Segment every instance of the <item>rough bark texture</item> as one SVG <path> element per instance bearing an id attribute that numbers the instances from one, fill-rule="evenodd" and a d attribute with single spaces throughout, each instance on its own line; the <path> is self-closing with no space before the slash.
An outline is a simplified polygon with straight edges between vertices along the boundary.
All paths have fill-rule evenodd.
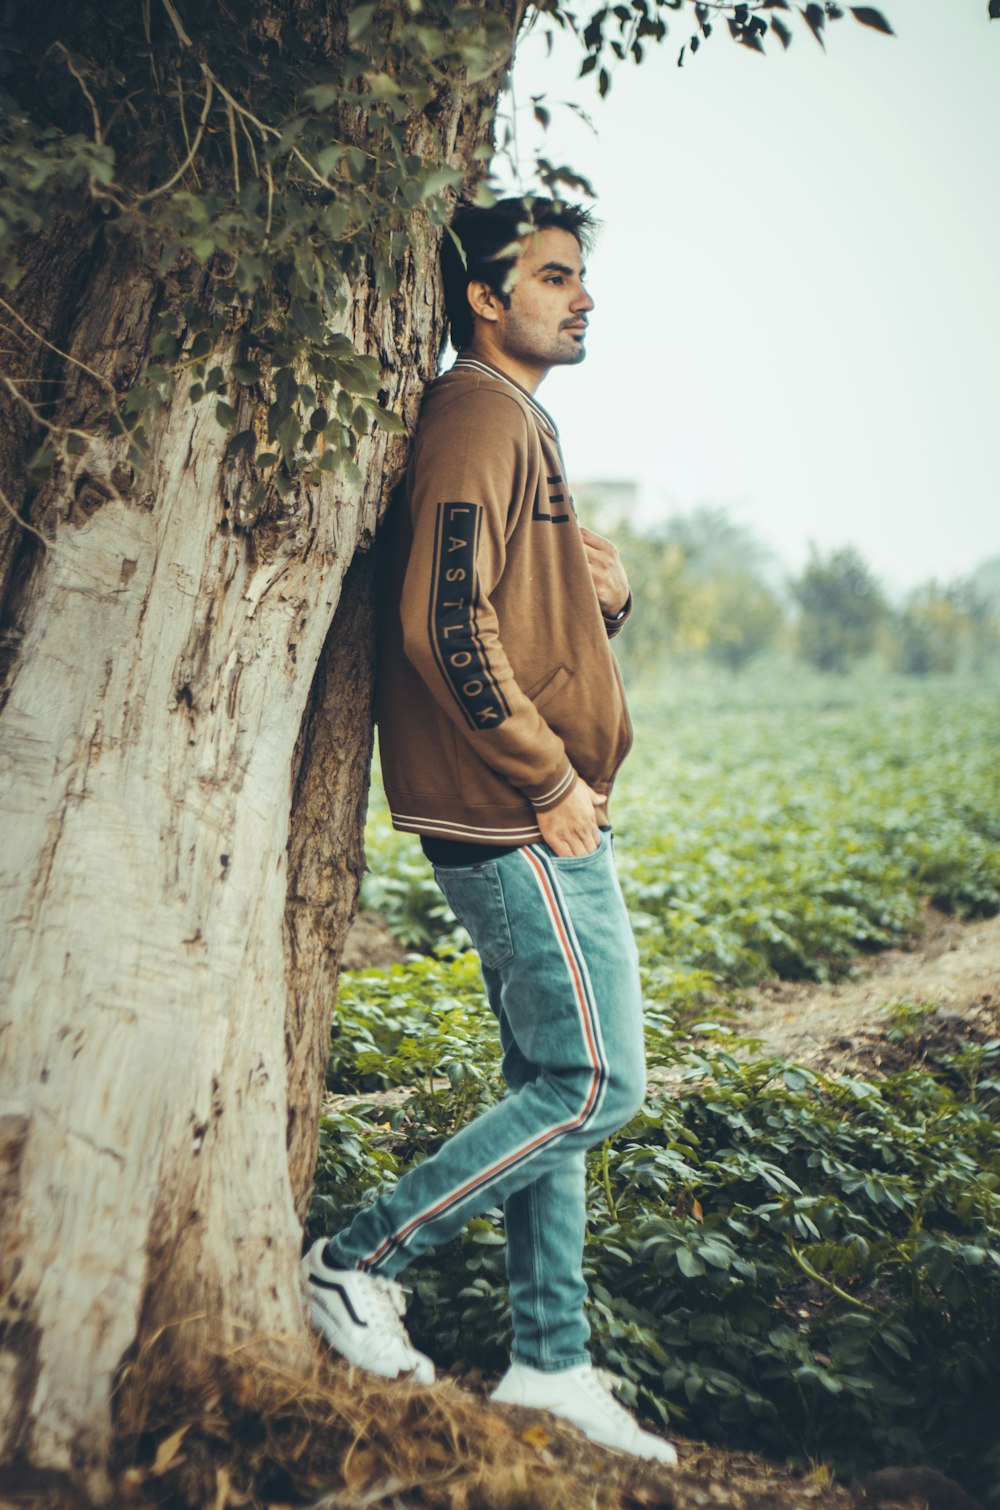
<path id="1" fill-rule="evenodd" d="M 288 1059 L 288 1161 L 298 1217 L 304 1220 L 308 1206 L 317 1148 L 319 1103 L 329 1045 L 329 1028 L 344 937 L 352 916 L 364 866 L 363 832 L 372 746 L 371 711 L 374 627 L 373 576 L 374 552 L 359 553 L 344 580 L 337 609 L 311 694 L 292 808 L 286 910 L 286 1044 Z"/>
<path id="2" fill-rule="evenodd" d="M 291 497 L 282 514 L 248 534 L 233 523 L 241 476 L 223 468 L 224 440 L 210 397 L 193 406 L 180 399 L 156 423 L 148 466 L 135 476 L 119 441 L 100 441 L 32 501 L 20 473 L 25 450 L 39 439 L 21 419 L 0 454 L 0 483 L 52 542 L 7 535 L 2 627 L 9 675 L 0 723 L 0 923 L 6 943 L 0 967 L 0 1220 L 0 1461 L 63 1474 L 106 1500 L 113 1385 L 122 1364 L 156 1334 L 179 1360 L 214 1342 L 257 1340 L 290 1361 L 308 1345 L 296 1281 L 301 1219 L 311 1177 L 322 1068 L 342 939 L 356 901 L 371 732 L 371 547 L 389 481 L 400 472 L 406 448 L 375 431 L 362 444 L 363 487 L 351 495 L 335 483 Z M 141 368 L 164 287 L 125 245 L 87 266 L 60 231 L 38 249 L 47 271 L 25 308 L 32 324 L 122 389 Z M 357 286 L 347 331 L 385 364 L 389 401 L 413 421 L 423 384 L 434 370 L 441 320 L 431 231 L 388 303 Z M 93 380 L 27 342 L 25 372 L 59 372 L 63 420 L 84 420 L 94 401 Z M 485 116 L 483 95 L 453 101 L 438 118 L 455 163 L 470 168 Z"/>

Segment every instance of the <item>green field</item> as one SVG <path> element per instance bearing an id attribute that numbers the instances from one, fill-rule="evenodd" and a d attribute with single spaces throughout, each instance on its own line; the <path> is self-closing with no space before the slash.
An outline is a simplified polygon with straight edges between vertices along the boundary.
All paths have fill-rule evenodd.
<path id="1" fill-rule="evenodd" d="M 813 677 L 796 670 L 744 679 L 675 670 L 633 694 L 638 743 L 615 792 L 616 851 L 643 959 L 650 1064 L 670 1067 L 678 1082 L 592 1158 L 588 1254 L 595 1358 L 621 1374 L 639 1407 L 687 1432 L 855 1472 L 890 1462 L 932 1462 L 1000 1505 L 996 1422 L 1000 1382 L 1000 1040 L 953 1045 L 918 1067 L 871 1082 L 820 1075 L 734 1051 L 730 1029 L 704 1026 L 742 987 L 773 974 L 820 980 L 844 971 L 857 953 L 903 942 L 918 928 L 925 900 L 972 917 L 1000 909 L 1000 703 L 997 686 L 980 682 Z M 477 967 L 443 906 L 414 840 L 390 833 L 378 794 L 372 804 L 365 897 L 410 945 L 431 952 L 396 970 L 361 972 L 343 982 L 331 1046 L 329 1089 L 363 1094 L 400 1084 L 413 1090 L 391 1115 L 358 1107 L 325 1120 L 312 1228 L 332 1229 L 375 1187 L 500 1093 L 491 1020 L 480 994 Z M 500 1220 L 496 1212 L 470 1224 L 463 1241 L 413 1267 L 412 1331 L 440 1362 L 500 1368 L 507 1339 Z M 886 1031 L 903 1040 L 921 1019 L 920 1003 L 886 1017 Z"/>
<path id="2" fill-rule="evenodd" d="M 613 807 L 618 863 L 645 962 L 673 986 L 675 1003 L 706 977 L 731 987 L 774 975 L 826 978 L 860 951 L 903 942 L 919 924 L 923 898 L 968 917 L 1000 909 L 1000 683 L 821 677 L 792 670 L 744 679 L 688 671 L 667 673 L 662 684 L 632 693 L 637 744 L 616 785 Z M 402 940 L 423 949 L 439 940 L 446 913 L 416 840 L 390 832 L 378 788 L 373 792 L 364 905 L 383 911 Z"/>

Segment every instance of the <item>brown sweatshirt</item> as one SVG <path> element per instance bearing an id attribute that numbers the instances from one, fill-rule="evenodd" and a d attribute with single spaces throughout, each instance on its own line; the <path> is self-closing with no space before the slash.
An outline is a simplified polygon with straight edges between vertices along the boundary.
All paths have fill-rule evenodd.
<path id="1" fill-rule="evenodd" d="M 521 844 L 540 837 L 535 812 L 562 801 L 579 777 L 606 793 L 632 741 L 621 681 L 607 638 L 621 627 L 602 617 L 569 491 L 555 425 L 523 388 L 480 360 L 464 356 L 428 389 L 413 446 L 403 499 L 398 501 L 389 527 L 386 584 L 387 614 L 377 704 L 383 777 L 393 822 L 397 829 L 480 843 Z"/>

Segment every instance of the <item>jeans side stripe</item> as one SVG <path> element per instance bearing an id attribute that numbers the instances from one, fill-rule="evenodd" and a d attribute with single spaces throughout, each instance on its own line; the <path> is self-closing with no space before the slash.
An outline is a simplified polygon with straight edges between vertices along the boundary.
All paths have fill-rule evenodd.
<path id="1" fill-rule="evenodd" d="M 599 1018 L 586 961 L 575 932 L 554 867 L 548 854 L 537 845 L 523 846 L 520 852 L 533 867 L 549 911 L 557 916 L 564 950 L 568 960 L 572 959 L 579 990 L 578 999 L 581 1003 L 583 1020 L 592 1062 L 600 1075 L 599 1092 L 593 1111 L 597 1110 L 603 1101 L 608 1077 L 608 1068 Z"/>
<path id="2" fill-rule="evenodd" d="M 359 1262 L 364 1269 L 375 1269 L 420 1227 L 446 1213 L 469 1196 L 520 1164 L 555 1139 L 586 1126 L 603 1102 L 608 1075 L 602 1040 L 588 972 L 573 929 L 565 911 L 558 885 L 552 874 L 545 856 L 526 846 L 518 851 L 532 870 L 566 965 L 579 1013 L 592 1073 L 584 1104 L 580 1112 L 570 1119 L 543 1130 L 531 1140 L 410 1219 L 405 1225 L 383 1239 L 374 1251 Z"/>

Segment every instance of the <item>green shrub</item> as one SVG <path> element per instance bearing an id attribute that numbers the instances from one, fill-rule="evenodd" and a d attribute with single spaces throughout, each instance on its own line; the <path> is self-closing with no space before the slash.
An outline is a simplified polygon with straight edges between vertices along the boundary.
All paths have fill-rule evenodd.
<path id="1" fill-rule="evenodd" d="M 806 1460 L 824 1460 L 847 1476 L 887 1462 L 931 1461 L 987 1494 L 1000 1376 L 1000 1040 L 966 1046 L 880 1082 L 820 1075 L 777 1059 L 737 1061 L 725 1030 L 710 1031 L 699 1047 L 683 1046 L 662 1003 L 653 1002 L 646 1017 L 650 1064 L 672 1071 L 674 1093 L 650 1100 L 629 1127 L 590 1157 L 587 1263 L 595 1357 L 622 1377 L 626 1394 L 645 1411 L 697 1435 Z M 392 1113 L 357 1106 L 324 1119 L 311 1233 L 333 1230 L 403 1165 L 434 1150 L 443 1136 L 500 1094 L 496 1045 L 472 954 L 449 961 L 430 960 L 350 978 L 331 1050 L 331 1085 L 364 1093 L 398 1084 L 414 1090 Z M 412 1265 L 412 1331 L 441 1364 L 500 1369 L 509 1344 L 500 1215 L 494 1211 L 470 1223 L 460 1241 Z M 918 1010 L 899 1007 L 889 1020 L 902 1035 Z"/>

